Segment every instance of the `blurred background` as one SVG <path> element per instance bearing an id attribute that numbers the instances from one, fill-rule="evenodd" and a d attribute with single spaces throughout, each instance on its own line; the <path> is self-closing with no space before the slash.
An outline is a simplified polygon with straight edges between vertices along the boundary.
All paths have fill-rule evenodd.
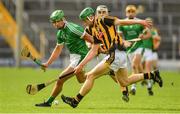
<path id="1" fill-rule="evenodd" d="M 159 65 L 161 69 L 168 70 L 180 70 L 180 12 L 180 0 L 0 0 L 0 67 L 15 67 L 28 66 L 37 67 L 31 60 L 20 59 L 19 51 L 24 45 L 28 45 L 31 49 L 31 53 L 43 61 L 46 61 L 49 57 L 56 44 L 56 29 L 54 29 L 49 21 L 49 15 L 56 9 L 60 9 L 64 10 L 65 16 L 68 21 L 71 21 L 81 25 L 81 23 L 78 18 L 80 11 L 86 7 L 89 6 L 95 9 L 99 5 L 107 5 L 111 12 L 110 14 L 117 17 L 121 18 L 125 18 L 125 9 L 126 5 L 133 4 L 137 6 L 139 13 L 137 17 L 140 18 L 145 19 L 146 17 L 150 17 L 154 19 L 155 26 L 158 28 L 162 39 L 160 48 L 158 52 L 159 54 Z M 62 68 L 68 64 L 69 56 L 68 52 L 66 48 L 64 48 L 63 52 L 58 60 L 51 65 L 51 67 L 58 67 Z M 22 42 L 20 44 L 20 38 Z"/>

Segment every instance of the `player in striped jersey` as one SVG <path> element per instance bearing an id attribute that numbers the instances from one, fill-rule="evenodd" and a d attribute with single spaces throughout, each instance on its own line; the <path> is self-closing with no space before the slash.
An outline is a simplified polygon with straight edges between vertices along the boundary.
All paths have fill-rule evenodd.
<path id="1" fill-rule="evenodd" d="M 68 67 L 64 69 L 62 73 L 59 76 L 72 72 L 77 65 L 81 62 L 88 52 L 89 51 L 87 46 L 86 45 L 84 40 L 86 40 L 91 43 L 93 42 L 93 40 L 91 36 L 84 32 L 84 29 L 80 26 L 76 24 L 66 21 L 65 17 L 64 16 L 64 12 L 61 10 L 57 10 L 53 12 L 50 17 L 50 20 L 55 28 L 58 29 L 57 34 L 57 39 L 56 37 L 57 43 L 50 57 L 47 62 L 43 64 L 46 69 L 53 61 L 55 61 L 61 53 L 64 46 L 68 46 L 67 47 L 70 52 L 70 63 Z M 53 89 L 51 95 L 47 101 L 43 103 L 37 104 L 34 106 L 46 107 L 50 107 L 52 103 L 56 97 L 62 90 L 64 82 L 73 76 L 74 75 L 70 75 L 58 80 Z M 83 70 L 80 71 L 80 72 L 76 74 L 76 77 L 79 83 L 83 83 L 84 82 L 86 77 L 85 76 Z"/>
<path id="2" fill-rule="evenodd" d="M 95 17 L 94 15 L 94 11 L 91 7 L 86 7 L 80 14 L 80 18 L 88 28 L 92 27 L 91 32 L 94 39 L 94 44 L 93 44 L 91 49 L 86 56 L 81 62 L 75 69 L 75 73 L 77 73 L 81 71 L 85 64 L 87 64 L 91 59 L 97 55 L 99 50 L 100 50 L 108 54 L 103 60 L 90 71 L 86 74 L 87 76 L 86 80 L 79 92 L 74 98 L 70 97 L 67 97 L 63 95 L 61 97 L 63 101 L 64 102 L 68 104 L 74 108 L 78 106 L 79 103 L 86 94 L 88 94 L 92 88 L 94 84 L 95 79 L 99 78 L 102 74 L 106 73 L 111 69 L 115 71 L 115 75 L 118 81 L 118 85 L 125 87 L 135 82 L 140 81 L 146 79 L 152 79 L 159 84 L 160 87 L 162 87 L 162 80 L 159 74 L 158 70 L 153 72 L 137 74 L 134 74 L 129 77 L 128 77 L 126 65 L 127 62 L 126 57 L 126 52 L 125 52 L 122 40 L 118 35 L 116 31 L 115 26 L 119 25 L 132 24 L 136 24 L 134 23 L 145 25 L 143 26 L 147 26 L 151 25 L 147 21 L 143 20 L 139 21 L 133 20 L 134 21 L 128 20 L 129 21 L 123 20 L 121 20 L 115 17 L 108 16 L 101 18 Z M 100 49 L 100 44 L 103 44 L 103 49 Z"/>
<path id="3" fill-rule="evenodd" d="M 99 5 L 98 7 L 97 5 L 96 12 L 96 16 L 100 18 L 102 18 L 109 15 L 109 11 L 106 5 Z M 126 87 L 121 87 L 122 95 L 123 93 L 122 99 L 126 102 L 130 101 L 129 100 L 128 88 Z M 113 80 L 117 83 L 117 79 L 116 78 L 113 70 L 109 70 L 111 71 L 108 73 Z M 101 61 L 102 59 L 107 55 L 102 53 L 98 55 L 98 59 L 99 57 Z M 90 32 L 90 30 L 87 30 L 87 32 Z"/>

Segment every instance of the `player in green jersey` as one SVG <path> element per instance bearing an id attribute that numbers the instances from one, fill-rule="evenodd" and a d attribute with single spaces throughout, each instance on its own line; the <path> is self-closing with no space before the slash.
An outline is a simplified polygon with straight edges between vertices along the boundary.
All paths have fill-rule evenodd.
<path id="1" fill-rule="evenodd" d="M 152 29 L 150 29 L 151 33 L 152 34 L 150 38 L 148 39 L 143 40 L 143 48 L 144 46 L 143 54 L 144 72 L 148 72 L 152 70 L 152 67 L 153 55 L 152 51 L 153 47 L 153 40 L 154 34 L 153 36 L 154 32 Z M 154 94 L 152 90 L 152 80 L 146 80 L 148 93 L 151 97 L 153 94 Z"/>
<path id="2" fill-rule="evenodd" d="M 82 27 L 76 24 L 66 21 L 65 17 L 64 16 L 64 12 L 61 10 L 55 10 L 50 16 L 50 22 L 53 24 L 54 28 L 58 29 L 57 34 L 57 39 L 56 37 L 57 43 L 50 57 L 46 63 L 43 63 L 44 67 L 47 68 L 50 64 L 56 60 L 61 53 L 64 46 L 66 46 L 68 49 L 70 53 L 70 62 L 69 66 L 65 68 L 61 74 L 60 73 L 59 77 L 65 74 L 67 74 L 73 71 L 74 71 L 74 69 L 81 61 L 86 55 L 88 53 L 88 49 L 86 45 L 84 40 L 85 40 L 91 43 L 93 42 L 92 37 L 86 33 Z M 43 103 L 37 104 L 34 106 L 46 107 L 50 107 L 52 103 L 57 96 L 62 90 L 64 82 L 66 81 L 74 75 L 70 75 L 68 76 L 67 76 L 58 80 L 54 87 L 50 96 L 48 100 Z M 83 83 L 85 80 L 84 72 L 82 71 L 78 73 L 77 72 L 76 77 L 79 83 Z"/>
<path id="3" fill-rule="evenodd" d="M 151 30 L 153 31 L 153 38 L 152 36 L 153 40 L 152 38 L 153 42 L 153 55 L 152 59 L 153 57 L 152 65 L 153 69 L 158 69 L 158 63 L 157 65 L 158 61 L 158 53 L 157 52 L 159 48 L 161 41 L 161 36 L 159 34 L 158 29 L 154 26 L 153 19 L 152 18 L 148 18 L 152 21 L 152 26 Z"/>
<path id="4" fill-rule="evenodd" d="M 148 28 L 146 28 L 143 26 L 139 24 L 132 24 L 134 25 L 129 25 L 119 26 L 118 28 L 118 32 L 122 34 L 123 34 L 123 35 L 125 39 L 126 40 L 130 40 L 135 39 L 140 37 L 142 39 L 150 38 L 151 34 Z M 131 61 L 129 62 L 133 63 L 131 65 L 133 69 L 133 73 L 139 73 L 143 72 L 143 70 L 141 62 L 142 54 L 141 54 L 143 50 L 143 44 L 142 40 L 138 41 L 133 44 L 128 49 L 127 47 L 128 56 L 129 56 Z M 137 18 L 136 17 L 136 11 L 137 11 L 135 6 L 133 5 L 128 5 L 126 8 L 126 15 L 128 17 L 124 20 L 141 20 Z M 136 85 L 134 84 L 133 83 L 131 89 L 130 94 L 131 92 L 134 96 L 136 92 Z"/>
<path id="5" fill-rule="evenodd" d="M 157 28 L 156 30 L 155 27 L 151 26 L 153 27 L 149 30 L 151 30 L 151 34 L 152 34 L 151 38 L 144 40 L 143 39 L 144 51 L 143 56 L 144 64 L 144 68 L 145 72 L 151 71 L 153 69 L 157 69 L 156 65 L 158 64 L 156 64 L 157 58 L 157 53 L 152 51 L 155 49 L 156 49 L 158 48 L 154 48 L 154 46 L 159 47 L 159 40 L 160 38 L 157 32 Z M 146 82 L 149 95 L 153 95 L 154 94 L 152 90 L 152 80 L 147 80 Z M 152 19 L 151 18 L 147 18 L 147 19 L 152 21 Z M 157 43 L 153 41 L 158 41 Z M 157 44 L 154 44 L 155 43 Z M 143 83 L 142 84 L 143 86 Z"/>

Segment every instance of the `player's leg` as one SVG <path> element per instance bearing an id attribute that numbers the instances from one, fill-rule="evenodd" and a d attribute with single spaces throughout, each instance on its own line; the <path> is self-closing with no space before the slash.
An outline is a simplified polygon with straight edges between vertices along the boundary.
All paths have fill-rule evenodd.
<path id="1" fill-rule="evenodd" d="M 126 102 L 130 101 L 129 100 L 128 87 L 121 87 L 120 89 L 122 93 L 123 97 L 122 95 L 122 100 Z M 118 83 L 117 79 L 113 70 L 111 68 L 109 72 L 110 73 L 108 73 L 114 82 Z"/>
<path id="2" fill-rule="evenodd" d="M 115 74 L 117 77 L 118 81 L 121 85 L 121 86 L 125 87 L 131 84 L 142 80 L 151 79 L 159 84 L 160 88 L 161 87 L 163 86 L 163 82 L 159 72 L 158 70 L 153 71 L 146 73 L 133 74 L 128 77 L 127 74 L 127 69 L 126 67 L 122 67 L 116 71 Z"/>
<path id="3" fill-rule="evenodd" d="M 86 80 L 81 88 L 79 92 L 76 96 L 75 98 L 67 97 L 63 95 L 61 97 L 63 101 L 64 102 L 68 104 L 74 108 L 77 107 L 78 104 L 86 94 L 88 94 L 91 89 L 92 89 L 94 84 L 94 80 L 98 78 L 109 71 L 109 65 L 106 63 L 102 61 L 103 62 L 101 62 L 89 72 L 86 74 L 87 76 Z"/>
<path id="4" fill-rule="evenodd" d="M 147 79 L 153 79 L 153 81 L 157 82 L 161 88 L 163 86 L 163 82 L 159 72 L 158 70 L 149 72 L 150 73 L 143 73 L 133 74 L 128 77 L 126 75 L 122 75 L 121 71 L 122 73 L 122 71 L 125 72 L 127 72 L 122 70 L 125 70 L 125 68 L 123 69 L 117 70 L 119 71 L 115 74 L 119 76 L 119 75 L 122 76 L 117 78 L 121 85 L 122 86 L 126 87 L 127 86 L 133 83 L 141 81 Z"/>
<path id="5" fill-rule="evenodd" d="M 83 69 L 82 71 L 75 75 L 77 79 L 78 82 L 80 83 L 84 83 L 86 78 L 85 73 L 85 71 Z"/>
<path id="6" fill-rule="evenodd" d="M 113 74 L 115 75 L 115 72 L 120 68 L 118 67 L 122 68 L 126 68 L 127 66 L 127 56 L 125 52 L 123 51 L 116 50 L 115 53 L 115 58 L 113 62 L 112 62 L 110 66 L 111 69 L 114 73 Z M 120 89 L 123 95 L 122 98 L 125 102 L 128 102 L 129 100 L 128 87 L 126 87 L 120 86 Z M 117 78 L 118 77 L 114 76 L 116 79 L 119 85 L 119 80 L 118 82 Z"/>
<path id="7" fill-rule="evenodd" d="M 123 96 L 122 97 L 123 101 L 128 102 L 129 100 L 128 87 L 121 87 L 120 91 L 121 91 Z M 107 76 L 110 76 L 112 80 L 116 83 L 118 83 L 117 78 L 116 79 L 115 74 L 113 70 L 111 68 L 110 70 L 107 74 L 109 75 Z M 99 55 L 98 56 L 98 60 L 101 60 L 107 56 L 105 54 L 101 54 Z"/>
<path id="8" fill-rule="evenodd" d="M 157 65 L 158 61 L 157 60 L 153 60 L 152 62 L 152 66 L 154 70 L 158 69 Z"/>
<path id="9" fill-rule="evenodd" d="M 133 59 L 134 61 L 135 53 L 136 52 L 131 52 L 133 53 L 128 53 L 128 60 L 130 64 L 130 68 L 132 72 L 133 73 L 137 73 L 138 71 L 138 70 L 135 65 Z M 135 83 L 131 85 L 131 88 L 129 93 L 133 95 L 135 95 L 136 91 L 136 84 Z"/>
<path id="10" fill-rule="evenodd" d="M 108 74 L 111 78 L 113 81 L 117 83 L 117 79 L 116 78 L 113 70 L 110 70 L 108 73 Z"/>
<path id="11" fill-rule="evenodd" d="M 47 100 L 48 101 L 46 101 L 43 103 L 36 104 L 35 106 L 46 107 L 47 106 L 48 107 L 49 106 L 50 107 L 52 103 L 57 96 L 62 90 L 63 85 L 65 81 L 72 77 L 74 75 L 71 75 L 67 76 L 63 78 L 58 80 L 54 86 L 50 96 Z M 60 76 L 68 73 L 73 71 L 74 69 L 75 68 L 71 68 L 69 65 L 60 75 Z"/>
<path id="12" fill-rule="evenodd" d="M 51 105 L 54 100 L 59 94 L 62 90 L 64 82 L 73 76 L 73 74 L 68 76 L 67 76 L 58 80 L 54 86 L 50 96 L 46 102 L 38 104 L 35 105 L 38 106 L 43 106 L 41 107 L 46 106 L 51 106 Z M 78 64 L 81 59 L 81 56 L 76 54 L 72 54 L 74 55 L 70 55 L 70 65 L 65 69 L 63 71 L 60 75 L 59 77 L 64 76 L 62 75 L 67 74 L 73 71 L 74 71 L 74 69 Z M 78 74 L 75 75 L 78 77 L 84 77 L 84 73 L 83 71 Z M 82 79 L 84 79 L 80 81 L 82 81 L 85 79 L 81 78 Z"/>
<path id="13" fill-rule="evenodd" d="M 157 52 L 153 52 L 153 59 L 152 63 L 153 69 L 154 70 L 158 69 L 158 56 Z"/>
<path id="14" fill-rule="evenodd" d="M 152 68 L 152 62 L 153 58 L 152 54 L 152 50 L 149 49 L 145 49 L 144 55 L 145 61 L 145 72 L 150 72 Z M 154 94 L 152 90 L 152 81 L 151 80 L 147 80 L 147 86 L 148 94 L 152 96 Z"/>
<path id="15" fill-rule="evenodd" d="M 151 80 L 147 80 L 147 88 L 149 95 L 153 95 L 154 94 L 152 90 L 152 81 Z M 146 70 L 144 71 L 149 72 L 151 71 L 152 64 L 152 61 L 146 61 L 145 64 L 145 68 Z"/>
<path id="16" fill-rule="evenodd" d="M 79 93 L 83 96 L 84 96 L 92 89 L 94 82 L 95 79 L 98 78 L 104 74 L 108 71 L 109 71 L 109 66 L 108 68 L 109 65 L 103 62 L 100 63 L 94 68 L 89 72 L 87 73 L 87 77 L 85 82 L 81 88 Z"/>
<path id="17" fill-rule="evenodd" d="M 143 68 L 141 63 L 142 59 L 143 48 L 138 48 L 133 52 L 134 58 L 133 56 L 132 63 L 133 73 L 142 73 L 143 72 Z M 134 84 L 132 84 L 130 92 L 130 94 L 135 95 L 136 91 L 136 85 Z"/>
<path id="18" fill-rule="evenodd" d="M 143 72 L 142 73 L 144 72 L 145 66 L 145 59 L 144 54 L 143 52 L 142 62 L 141 63 L 143 68 Z M 147 85 L 147 80 L 143 80 L 141 83 L 142 87 L 143 86 Z"/>
<path id="19" fill-rule="evenodd" d="M 141 54 L 136 52 L 135 53 L 135 54 L 132 61 L 133 73 L 140 73 L 140 69 L 139 71 L 140 67 L 142 71 L 141 60 Z M 130 92 L 130 94 L 135 95 L 136 93 L 136 84 L 134 84 L 136 83 L 132 84 Z M 137 49 L 137 51 L 138 51 L 138 50 Z"/>

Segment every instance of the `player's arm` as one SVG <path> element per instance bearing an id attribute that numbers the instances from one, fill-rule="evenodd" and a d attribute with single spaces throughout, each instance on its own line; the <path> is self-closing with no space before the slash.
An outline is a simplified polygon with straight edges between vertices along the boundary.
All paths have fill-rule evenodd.
<path id="1" fill-rule="evenodd" d="M 47 62 L 43 64 L 46 68 L 47 67 L 55 60 L 56 60 L 61 53 L 63 48 L 63 44 L 57 44 L 54 49 L 52 53 Z"/>
<path id="2" fill-rule="evenodd" d="M 161 38 L 158 33 L 154 35 L 153 36 L 153 47 L 154 49 L 158 49 L 160 45 L 161 41 Z"/>
<path id="3" fill-rule="evenodd" d="M 98 54 L 99 44 L 93 44 L 92 47 L 86 56 L 79 65 L 82 66 L 84 66 L 90 61 Z"/>
<path id="4" fill-rule="evenodd" d="M 81 37 L 79 38 L 81 38 L 88 42 L 92 44 L 93 42 L 93 37 L 87 32 L 87 28 L 83 29 L 81 26 L 77 26 L 73 28 L 75 29 L 77 35 Z"/>
<path id="5" fill-rule="evenodd" d="M 136 24 L 140 24 L 146 27 L 150 28 L 152 25 L 152 21 L 148 20 L 124 20 L 116 18 L 115 17 L 114 24 L 115 25 L 127 25 Z"/>
<path id="6" fill-rule="evenodd" d="M 125 48 L 127 48 L 131 46 L 132 44 L 132 43 L 123 39 L 122 40 L 123 44 Z"/>
<path id="7" fill-rule="evenodd" d="M 149 28 L 145 28 L 143 31 L 143 33 L 139 35 L 139 38 L 142 39 L 146 39 L 151 38 L 152 35 L 150 29 Z"/>
<path id="8" fill-rule="evenodd" d="M 92 47 L 86 56 L 81 62 L 75 69 L 75 73 L 76 73 L 80 72 L 85 65 L 90 61 L 98 54 L 99 44 L 92 44 Z"/>
<path id="9" fill-rule="evenodd" d="M 82 38 L 86 41 L 92 44 L 94 41 L 93 42 L 93 37 L 90 35 L 85 31 L 84 32 Z"/>

